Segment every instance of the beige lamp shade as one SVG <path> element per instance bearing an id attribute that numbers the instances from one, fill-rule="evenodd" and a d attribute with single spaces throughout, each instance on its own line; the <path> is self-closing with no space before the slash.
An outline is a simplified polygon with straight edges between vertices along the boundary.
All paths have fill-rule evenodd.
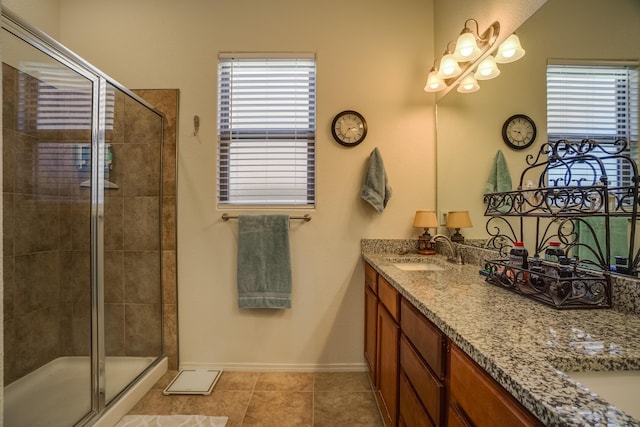
<path id="1" fill-rule="evenodd" d="M 455 229 L 463 228 L 467 228 L 472 227 L 471 220 L 468 211 L 450 211 L 447 216 L 447 220 L 446 227 L 449 228 L 457 228 Z"/>
<path id="2" fill-rule="evenodd" d="M 413 227 L 429 228 L 433 228 L 438 227 L 438 223 L 436 214 L 434 211 L 420 210 L 416 212 L 413 223 Z"/>

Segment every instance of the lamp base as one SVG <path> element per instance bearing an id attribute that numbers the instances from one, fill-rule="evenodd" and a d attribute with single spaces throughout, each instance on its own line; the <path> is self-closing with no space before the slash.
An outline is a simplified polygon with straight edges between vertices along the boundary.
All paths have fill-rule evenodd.
<path id="1" fill-rule="evenodd" d="M 417 253 L 421 255 L 434 255 L 436 254 L 435 250 L 418 250 Z"/>
<path id="2" fill-rule="evenodd" d="M 459 228 L 454 229 L 456 230 L 454 234 L 450 237 L 450 240 L 455 243 L 464 243 L 464 236 L 459 232 Z"/>
<path id="3" fill-rule="evenodd" d="M 436 253 L 431 242 L 431 237 L 427 230 L 425 233 L 419 236 L 418 241 L 418 248 L 417 253 L 423 255 L 433 255 Z"/>

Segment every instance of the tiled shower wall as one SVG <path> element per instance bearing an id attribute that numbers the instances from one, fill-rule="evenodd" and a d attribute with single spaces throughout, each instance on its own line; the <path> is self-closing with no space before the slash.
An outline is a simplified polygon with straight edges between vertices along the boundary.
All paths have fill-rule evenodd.
<path id="1" fill-rule="evenodd" d="M 177 129 L 179 106 L 179 89 L 139 89 L 132 91 L 150 104 L 165 116 L 164 122 L 162 188 L 162 268 L 163 334 L 165 354 L 168 359 L 168 369 L 178 370 L 178 325 L 177 302 L 177 234 L 176 223 L 177 169 Z"/>
<path id="2" fill-rule="evenodd" d="M 44 136 L 18 120 L 19 72 L 3 63 L 3 119 L 4 289 L 5 385 L 53 359 L 66 355 L 89 355 L 90 313 L 89 190 L 77 184 L 89 178 L 87 171 L 77 169 L 74 156 L 79 144 L 91 143 L 90 131 L 58 132 Z M 177 90 L 143 91 L 149 102 L 165 110 L 163 198 L 159 190 L 160 130 L 157 115 L 144 111 L 138 103 L 116 90 L 114 128 L 106 133 L 107 142 L 112 144 L 114 159 L 108 180 L 118 184 L 118 190 L 105 190 L 105 323 L 107 355 L 159 355 L 159 323 L 163 315 L 165 343 L 171 369 L 177 368 L 177 329 L 175 261 L 175 173 Z M 59 155 L 53 168 L 42 168 L 35 159 L 43 159 L 43 151 L 53 148 Z M 160 310 L 160 292 L 164 298 L 164 312 Z M 162 261 L 159 254 L 161 238 L 163 246 Z M 165 284 L 161 291 L 158 285 L 161 278 Z M 162 215 L 157 209 L 162 202 Z M 157 235 L 162 223 L 162 236 Z"/>

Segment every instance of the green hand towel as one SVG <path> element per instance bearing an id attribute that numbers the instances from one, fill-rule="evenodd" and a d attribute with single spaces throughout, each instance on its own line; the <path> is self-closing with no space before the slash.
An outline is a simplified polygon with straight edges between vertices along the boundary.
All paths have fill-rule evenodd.
<path id="1" fill-rule="evenodd" d="M 615 256 L 621 256 L 628 257 L 629 245 L 629 239 L 627 231 L 627 218 L 619 217 L 610 217 L 609 221 L 610 235 L 610 246 L 611 258 L 608 265 L 615 265 Z M 605 244 L 605 221 L 604 217 L 589 217 L 583 219 L 595 230 L 597 239 L 603 251 L 606 249 Z M 578 235 L 578 241 L 591 247 L 597 251 L 593 234 L 586 225 L 579 221 L 575 221 Z M 599 264 L 592 252 L 583 247 L 578 246 L 574 248 L 574 256 L 578 256 L 580 260 L 590 260 Z"/>
<path id="2" fill-rule="evenodd" d="M 369 161 L 363 185 L 360 194 L 362 198 L 375 208 L 378 213 L 381 214 L 392 195 L 392 190 L 389 184 L 381 155 L 376 147 L 370 155 Z"/>
<path id="3" fill-rule="evenodd" d="M 485 189 L 484 194 L 507 192 L 512 191 L 512 183 L 510 174 L 506 160 L 501 150 L 498 150 L 494 158 Z"/>
<path id="4" fill-rule="evenodd" d="M 289 217 L 285 215 L 238 215 L 238 246 L 237 273 L 238 307 L 243 308 L 291 308 L 291 289 L 292 285 L 289 234 Z"/>

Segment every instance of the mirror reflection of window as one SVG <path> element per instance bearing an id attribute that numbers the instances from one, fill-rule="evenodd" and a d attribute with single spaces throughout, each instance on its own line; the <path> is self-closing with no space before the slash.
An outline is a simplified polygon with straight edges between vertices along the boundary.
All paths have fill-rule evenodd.
<path id="1" fill-rule="evenodd" d="M 584 139 L 590 139 L 602 145 L 610 145 L 622 138 L 629 142 L 626 154 L 637 161 L 638 121 L 638 65 L 625 62 L 590 63 L 573 61 L 566 63 L 559 61 L 551 61 L 547 67 L 547 106 L 548 140 L 554 142 L 563 139 L 578 142 Z M 549 186 L 562 186 L 593 185 L 594 171 L 585 163 L 582 171 L 579 165 L 572 165 L 571 182 L 567 182 L 563 169 L 549 169 Z M 627 186 L 632 184 L 631 179 L 632 171 L 616 159 L 603 159 L 609 186 Z M 593 153 L 604 157 L 606 153 Z M 599 173 L 594 177 L 599 180 Z"/>

